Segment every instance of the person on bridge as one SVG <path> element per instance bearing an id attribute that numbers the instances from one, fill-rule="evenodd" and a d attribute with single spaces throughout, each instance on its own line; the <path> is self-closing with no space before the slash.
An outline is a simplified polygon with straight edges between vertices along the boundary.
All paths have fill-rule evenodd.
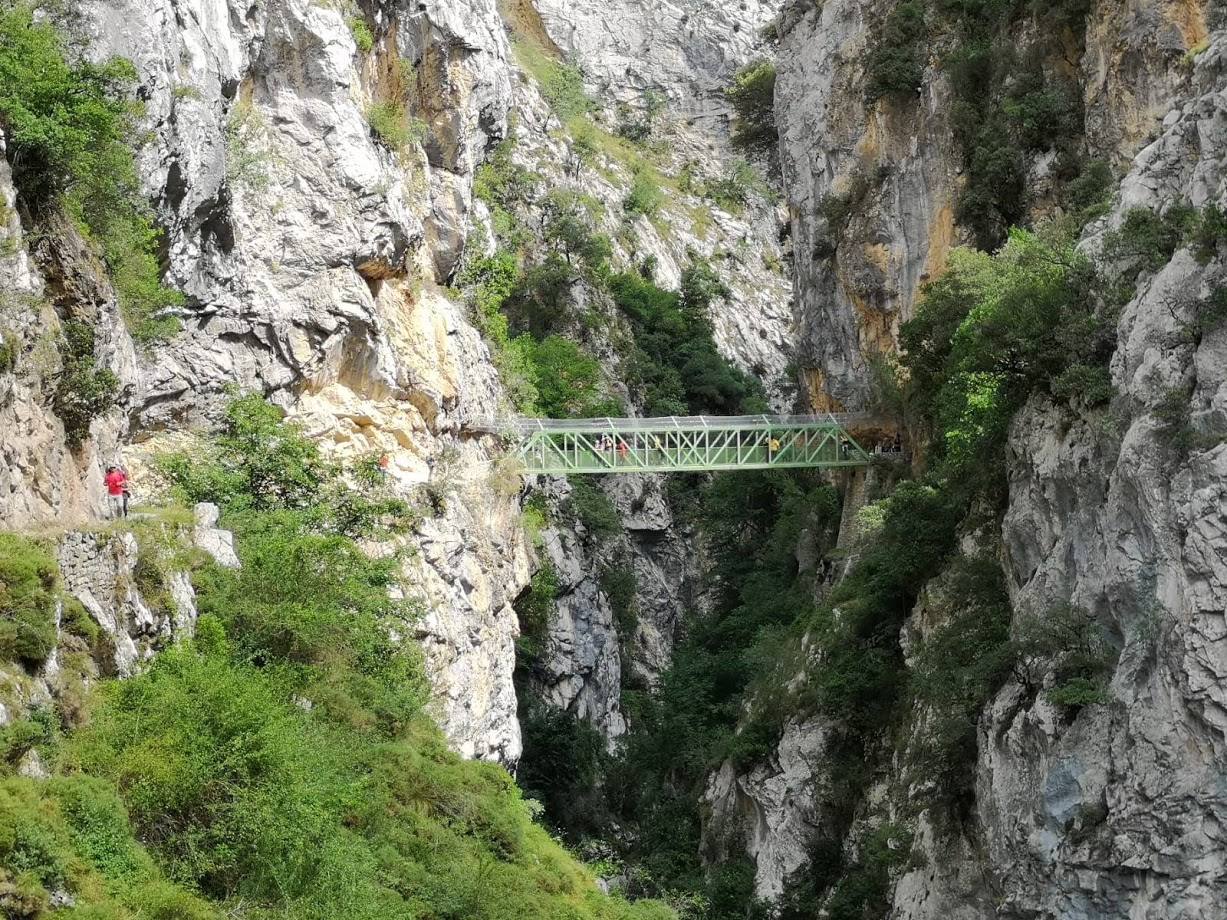
<path id="1" fill-rule="evenodd" d="M 128 516 L 128 499 L 130 494 L 128 486 L 128 478 L 125 472 L 118 467 L 112 465 L 107 468 L 104 480 L 108 491 L 108 505 L 111 515 L 115 519 Z"/>
<path id="2" fill-rule="evenodd" d="M 625 440 L 619 438 L 617 449 L 618 457 L 620 462 L 624 462 L 626 461 L 629 449 Z"/>
<path id="3" fill-rule="evenodd" d="M 771 436 L 768 443 L 768 460 L 774 460 L 779 451 L 781 446 L 779 439 L 774 436 Z"/>

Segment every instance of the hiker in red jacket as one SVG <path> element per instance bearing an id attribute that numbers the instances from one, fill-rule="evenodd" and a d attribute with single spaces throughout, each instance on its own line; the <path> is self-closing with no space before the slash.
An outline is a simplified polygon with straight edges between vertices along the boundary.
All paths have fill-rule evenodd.
<path id="1" fill-rule="evenodd" d="M 126 517 L 128 513 L 128 478 L 125 472 L 115 466 L 109 466 L 104 480 L 108 491 L 108 504 L 113 518 Z"/>

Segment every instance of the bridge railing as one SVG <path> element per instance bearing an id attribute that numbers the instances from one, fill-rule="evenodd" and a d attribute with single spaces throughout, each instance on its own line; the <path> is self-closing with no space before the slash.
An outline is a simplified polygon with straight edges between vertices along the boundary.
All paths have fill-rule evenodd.
<path id="1" fill-rule="evenodd" d="M 826 427 L 837 426 L 844 429 L 867 427 L 883 423 L 881 417 L 870 413 L 828 413 L 824 414 L 790 415 L 772 414 L 737 416 L 706 416 L 618 417 L 567 419 L 547 419 L 527 417 L 474 419 L 467 424 L 470 429 L 498 434 L 523 436 L 538 432 L 567 432 L 586 433 L 653 432 L 710 428 L 754 430 L 767 430 L 780 427 Z"/>

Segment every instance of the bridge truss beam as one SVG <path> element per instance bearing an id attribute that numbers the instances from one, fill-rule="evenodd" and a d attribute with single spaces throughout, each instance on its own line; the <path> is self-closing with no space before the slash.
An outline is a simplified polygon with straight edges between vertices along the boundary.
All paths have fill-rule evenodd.
<path id="1" fill-rule="evenodd" d="M 513 420 L 494 427 L 511 441 L 512 454 L 524 464 L 525 472 L 537 474 L 593 474 L 617 472 L 672 472 L 738 470 L 780 468 L 844 468 L 868 465 L 871 456 L 850 436 L 841 418 L 826 416 L 677 417 L 646 419 Z"/>

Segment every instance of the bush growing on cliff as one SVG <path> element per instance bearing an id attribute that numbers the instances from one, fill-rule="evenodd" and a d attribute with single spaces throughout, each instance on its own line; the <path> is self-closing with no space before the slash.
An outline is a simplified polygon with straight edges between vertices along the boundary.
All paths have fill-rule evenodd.
<path id="1" fill-rule="evenodd" d="M 640 170 L 633 176 L 632 185 L 623 200 L 623 209 L 629 216 L 642 215 L 646 217 L 655 216 L 659 211 L 664 199 L 663 193 L 655 179 L 648 171 Z"/>
<path id="2" fill-rule="evenodd" d="M 919 0 L 902 0 L 890 12 L 876 42 L 871 49 L 866 62 L 867 80 L 866 95 L 871 100 L 894 95 L 904 96 L 914 94 L 920 87 L 923 76 L 927 46 L 924 3 Z"/>
<path id="3" fill-rule="evenodd" d="M 580 522 L 591 537 L 600 543 L 606 542 L 622 531 L 622 522 L 612 501 L 604 490 L 587 477 L 575 477 L 571 483 L 571 492 L 566 501 L 566 507 L 568 514 Z"/>
<path id="4" fill-rule="evenodd" d="M 388 148 L 395 152 L 401 152 L 410 146 L 421 142 L 426 132 L 426 126 L 421 120 L 410 117 L 402 101 L 384 101 L 371 104 L 366 111 L 366 117 L 372 131 Z"/>
<path id="5" fill-rule="evenodd" d="M 63 322 L 58 348 L 61 366 L 52 400 L 53 409 L 64 425 L 66 441 L 75 450 L 89 437 L 92 421 L 114 407 L 119 388 L 118 378 L 107 368 L 98 367 L 95 356 L 95 332 L 91 326 L 83 322 L 71 320 Z"/>
<path id="6" fill-rule="evenodd" d="M 925 288 L 917 315 L 902 328 L 900 339 L 905 351 L 902 362 L 909 372 L 910 403 L 928 425 L 951 475 L 969 485 L 997 482 L 1007 422 L 1032 392 L 1043 391 L 1065 398 L 1076 397 L 1089 404 L 1103 403 L 1111 394 L 1106 368 L 1114 346 L 1114 315 L 1098 300 L 1096 274 L 1068 237 L 1054 227 L 1040 232 L 1013 231 L 1008 244 L 996 256 L 962 249 L 952 253 L 948 272 Z M 1082 385 L 1076 394 L 1070 384 L 1077 374 Z"/>
<path id="7" fill-rule="evenodd" d="M 8 157 L 21 199 L 36 218 L 46 216 L 52 208 L 61 207 L 98 247 L 110 273 L 130 330 L 138 341 L 146 342 L 167 336 L 178 328 L 177 321 L 163 312 L 183 302 L 180 295 L 162 286 L 156 252 L 158 236 L 149 207 L 141 196 L 132 153 L 139 107 L 127 94 L 136 74 L 131 63 L 117 58 L 99 65 L 70 55 L 63 39 L 49 23 L 35 21 L 32 6 L 18 3 L 0 12 L 0 120 L 4 124 Z"/>
<path id="8" fill-rule="evenodd" d="M 583 83 L 583 72 L 578 63 L 571 61 L 560 62 L 550 61 L 546 67 L 540 83 L 541 94 L 549 106 L 550 112 L 563 124 L 573 118 L 587 113 L 592 108 L 592 101 L 587 95 Z M 549 118 L 548 113 L 542 129 L 548 128 Z"/>
<path id="9" fill-rule="evenodd" d="M 778 131 L 775 123 L 774 94 L 776 79 L 776 67 L 770 60 L 760 60 L 746 65 L 735 73 L 731 84 L 725 92 L 736 113 L 733 134 L 733 144 L 747 150 L 762 153 L 773 151 L 778 142 Z"/>
<path id="10" fill-rule="evenodd" d="M 912 694 L 926 708 L 927 719 L 917 737 L 914 767 L 916 776 L 935 781 L 940 798 L 961 810 L 971 805 L 977 749 L 977 721 L 980 711 L 1009 675 L 1017 653 L 1010 640 L 1011 607 L 999 563 L 987 558 L 960 558 L 947 572 L 937 595 L 935 610 L 942 616 L 942 625 L 924 638 L 916 651 L 910 682 Z"/>
<path id="11" fill-rule="evenodd" d="M 374 36 L 364 17 L 360 16 L 352 16 L 347 19 L 347 23 L 358 50 L 363 53 L 368 53 L 373 49 L 375 41 Z"/>

